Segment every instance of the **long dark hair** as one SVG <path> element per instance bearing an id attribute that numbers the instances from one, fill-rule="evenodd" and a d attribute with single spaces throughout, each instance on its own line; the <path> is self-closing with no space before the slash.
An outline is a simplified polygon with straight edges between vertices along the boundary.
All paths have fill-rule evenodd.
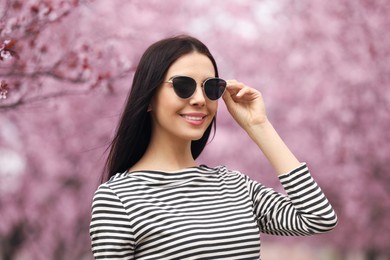
<path id="1" fill-rule="evenodd" d="M 162 83 L 166 73 L 169 68 L 177 59 L 186 54 L 193 52 L 197 52 L 206 55 L 211 61 L 215 70 L 215 76 L 218 77 L 218 70 L 215 60 L 207 47 L 202 42 L 195 38 L 187 35 L 181 35 L 175 37 L 167 38 L 159 41 L 153 44 L 146 50 L 141 58 L 134 76 L 131 90 L 127 98 L 126 104 L 114 137 L 109 147 L 110 151 L 105 166 L 101 181 L 102 182 L 109 180 L 114 174 L 125 171 L 134 165 L 144 154 L 150 141 L 152 128 L 150 114 L 147 112 L 148 106 L 157 89 Z M 212 128 L 216 123 L 215 118 L 205 132 L 201 139 L 192 141 L 191 146 L 192 158 L 196 159 L 203 150 L 207 142 Z"/>

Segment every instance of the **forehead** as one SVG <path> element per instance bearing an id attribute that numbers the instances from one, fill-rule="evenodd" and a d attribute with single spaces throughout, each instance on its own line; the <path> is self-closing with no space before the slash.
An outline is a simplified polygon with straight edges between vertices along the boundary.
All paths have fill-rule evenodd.
<path id="1" fill-rule="evenodd" d="M 209 58 L 205 55 L 197 52 L 191 52 L 193 53 L 186 54 L 182 56 L 173 63 L 169 68 L 167 72 L 167 78 L 177 75 L 199 76 L 202 77 L 211 77 L 215 76 L 215 70 L 213 64 Z"/>

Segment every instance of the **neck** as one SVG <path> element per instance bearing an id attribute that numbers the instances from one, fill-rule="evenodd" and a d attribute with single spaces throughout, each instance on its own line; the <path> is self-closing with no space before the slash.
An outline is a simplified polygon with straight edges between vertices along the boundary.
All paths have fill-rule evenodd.
<path id="1" fill-rule="evenodd" d="M 153 170 L 172 171 L 194 166 L 197 165 L 195 161 L 192 156 L 191 149 L 191 141 L 185 140 L 177 140 L 176 138 L 172 140 L 168 138 L 158 138 L 154 136 L 151 139 L 147 149 L 145 153 L 139 161 L 132 167 L 131 167 L 130 171 L 139 170 Z"/>

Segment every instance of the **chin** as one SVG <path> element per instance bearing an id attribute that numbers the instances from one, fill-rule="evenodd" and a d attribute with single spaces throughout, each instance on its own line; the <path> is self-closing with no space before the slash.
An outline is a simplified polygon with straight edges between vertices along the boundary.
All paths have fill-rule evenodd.
<path id="1" fill-rule="evenodd" d="M 202 134 L 202 136 L 195 138 L 191 139 L 191 141 L 196 141 L 200 140 L 203 136 Z"/>
<path id="2" fill-rule="evenodd" d="M 205 132 L 206 131 L 202 131 L 201 133 L 190 135 L 188 135 L 186 139 L 188 140 L 195 141 L 196 141 L 202 138 Z"/>

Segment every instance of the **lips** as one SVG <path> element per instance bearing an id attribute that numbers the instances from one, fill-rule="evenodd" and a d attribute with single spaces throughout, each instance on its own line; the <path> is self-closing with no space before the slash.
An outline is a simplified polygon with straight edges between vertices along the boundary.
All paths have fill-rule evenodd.
<path id="1" fill-rule="evenodd" d="M 181 117 L 185 119 L 185 121 L 193 125 L 200 125 L 204 122 L 207 115 L 202 113 L 188 113 L 184 114 L 180 114 Z"/>
<path id="2" fill-rule="evenodd" d="M 182 115 L 182 117 L 188 120 L 199 121 L 203 120 L 204 117 L 196 116 Z"/>

